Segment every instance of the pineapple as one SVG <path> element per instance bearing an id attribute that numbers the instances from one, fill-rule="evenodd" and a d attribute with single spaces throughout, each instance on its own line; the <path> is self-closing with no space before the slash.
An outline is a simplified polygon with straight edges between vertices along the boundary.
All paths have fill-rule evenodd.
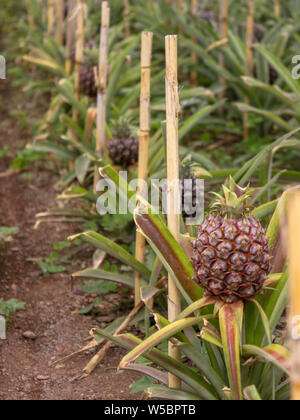
<path id="1" fill-rule="evenodd" d="M 193 214 L 192 212 L 194 209 L 199 207 L 203 203 L 198 201 L 197 192 L 197 179 L 195 175 L 198 168 L 198 166 L 193 163 L 191 163 L 192 159 L 190 155 L 187 155 L 181 163 L 180 173 L 181 177 L 180 181 L 181 201 L 182 211 L 182 215 L 184 219 L 191 218 L 196 216 L 196 209 Z M 191 183 L 185 183 L 185 180 L 191 180 Z"/>
<path id="2" fill-rule="evenodd" d="M 109 156 L 115 165 L 122 166 L 124 169 L 136 163 L 138 159 L 139 141 L 137 137 L 133 136 L 129 123 L 126 119 L 122 118 L 119 121 L 114 123 L 113 130 L 113 137 L 108 147 Z"/>
<path id="3" fill-rule="evenodd" d="M 85 65 L 80 68 L 79 83 L 79 88 L 80 92 L 87 96 L 91 98 L 95 98 L 97 95 L 97 88 L 95 78 L 95 72 L 94 67 Z"/>
<path id="4" fill-rule="evenodd" d="M 248 188 L 243 189 L 237 186 L 231 177 L 229 182 L 230 187 L 223 186 L 225 198 L 217 194 L 217 201 L 205 221 L 199 226 L 197 236 L 193 243 L 193 252 L 192 263 L 195 271 L 194 280 L 205 289 L 205 295 L 217 297 L 226 303 L 233 303 L 241 299 L 249 299 L 262 292 L 263 285 L 270 271 L 270 252 L 265 232 L 260 222 L 249 214 L 249 209 L 247 208 Z"/>
<path id="5" fill-rule="evenodd" d="M 181 178 L 180 181 L 181 196 L 182 204 L 182 215 L 184 219 L 191 217 L 195 217 L 195 213 L 191 214 L 191 213 L 185 211 L 185 207 L 184 206 L 190 205 L 191 208 L 196 206 L 196 177 L 193 175 L 191 175 L 187 178 Z M 190 184 L 187 188 L 185 182 L 184 184 L 185 179 L 188 179 L 192 181 L 191 186 Z"/>
<path id="6" fill-rule="evenodd" d="M 96 43 L 92 40 L 85 40 L 84 46 L 84 50 L 85 54 L 84 61 L 80 69 L 79 82 L 79 89 L 81 93 L 91 98 L 95 98 L 97 95 L 97 90 L 95 78 L 95 70 L 92 62 L 92 58 L 88 56 L 92 51 L 96 49 Z M 74 44 L 71 54 L 71 59 L 75 64 L 76 58 L 76 47 Z"/>

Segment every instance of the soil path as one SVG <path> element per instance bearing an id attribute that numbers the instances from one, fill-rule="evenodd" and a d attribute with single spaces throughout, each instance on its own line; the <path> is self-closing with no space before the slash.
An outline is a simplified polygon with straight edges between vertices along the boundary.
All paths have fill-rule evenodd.
<path id="1" fill-rule="evenodd" d="M 38 230 L 33 230 L 36 213 L 47 210 L 55 204 L 56 193 L 53 188 L 56 179 L 54 174 L 43 171 L 35 171 L 31 179 L 26 180 L 22 174 L 0 177 L 0 226 L 18 226 L 20 230 L 15 239 L 2 253 L 3 260 L 0 264 L 0 296 L 5 299 L 16 298 L 26 303 L 26 310 L 17 312 L 7 331 L 7 339 L 0 342 L 0 400 L 56 400 L 71 399 L 106 400 L 135 399 L 141 397 L 129 394 L 129 384 L 140 377 L 130 372 L 117 372 L 115 368 L 124 353 L 117 347 L 112 348 L 100 367 L 89 378 L 71 383 L 70 379 L 78 375 L 94 353 L 80 355 L 55 368 L 49 366 L 49 362 L 77 350 L 84 345 L 90 329 L 99 326 L 98 320 L 80 315 L 74 310 L 84 306 L 83 297 L 75 294 L 70 287 L 70 274 L 59 274 L 43 276 L 38 266 L 29 259 L 33 258 L 46 257 L 51 253 L 53 242 L 64 240 L 69 233 L 65 225 L 41 225 Z M 7 156 L 0 158 L 0 174 L 8 169 L 16 148 L 28 141 L 30 135 L 20 131 L 16 119 L 9 114 L 10 109 L 3 109 L 4 100 L 16 93 L 10 89 L 7 81 L 0 80 L 1 119 L 0 124 L 0 151 L 5 145 L 10 148 Z M 35 340 L 25 339 L 22 334 L 29 330 L 38 335 Z"/>

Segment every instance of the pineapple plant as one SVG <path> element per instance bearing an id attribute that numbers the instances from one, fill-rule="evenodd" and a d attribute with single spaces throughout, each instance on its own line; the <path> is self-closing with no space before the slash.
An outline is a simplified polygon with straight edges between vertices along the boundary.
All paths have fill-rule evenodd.
<path id="1" fill-rule="evenodd" d="M 231 304 L 241 299 L 249 299 L 261 293 L 265 281 L 270 271 L 270 252 L 265 232 L 260 222 L 250 215 L 247 203 L 249 195 L 249 188 L 239 188 L 231 177 L 229 188 L 223 185 L 224 197 L 215 193 L 217 197 L 210 212 L 205 220 L 199 227 L 196 238 L 193 242 L 193 252 L 192 263 L 195 271 L 194 280 L 205 289 L 205 295 L 219 297 L 223 302 Z"/>
<path id="2" fill-rule="evenodd" d="M 109 156 L 115 165 L 121 166 L 124 168 L 128 168 L 128 167 L 137 163 L 138 159 L 139 141 L 137 137 L 132 134 L 132 130 L 130 126 L 129 121 L 124 118 L 120 118 L 119 120 L 113 123 L 113 137 L 108 147 Z"/>
<path id="3" fill-rule="evenodd" d="M 143 273 L 143 279 L 156 275 L 158 260 L 176 281 L 188 306 L 171 322 L 165 318 L 166 311 L 152 313 L 157 330 L 149 330 L 150 320 L 144 339 L 130 334 L 114 334 L 98 329 L 92 330 L 92 335 L 97 342 L 105 338 L 130 351 L 119 363 L 119 369 L 129 369 L 144 374 L 154 380 L 145 384 L 145 392 L 149 398 L 188 400 L 287 400 L 290 394 L 289 373 L 289 350 L 285 347 L 283 335 L 280 344 L 274 338 L 274 332 L 287 303 L 286 287 L 287 281 L 287 270 L 282 266 L 283 271 L 268 276 L 263 286 L 269 290 L 264 296 L 264 307 L 258 295 L 262 289 L 258 275 L 254 276 L 251 268 L 252 260 L 267 274 L 269 270 L 270 258 L 265 232 L 257 219 L 272 214 L 274 207 L 270 206 L 268 212 L 261 213 L 262 208 L 267 209 L 265 205 L 250 210 L 247 201 L 250 193 L 258 191 L 239 188 L 231 178 L 224 188 L 224 197 L 218 195 L 206 220 L 206 233 L 213 249 L 217 249 L 216 239 L 223 244 L 223 240 L 213 234 L 219 224 L 225 238 L 228 233 L 242 233 L 244 238 L 238 240 L 238 235 L 227 241 L 235 247 L 232 253 L 233 260 L 228 270 L 238 272 L 245 282 L 258 287 L 251 297 L 238 290 L 237 299 L 220 299 L 220 295 L 203 297 L 203 289 L 192 278 L 194 269 L 190 260 L 191 249 L 185 238 L 181 237 L 181 244 L 173 237 L 160 215 L 145 211 L 145 204 L 141 204 L 136 210 L 134 215 L 136 224 L 147 240 L 157 257 L 150 273 Z M 280 199 L 268 227 L 268 239 L 275 260 L 274 248 L 280 229 L 280 220 L 279 209 L 283 209 L 286 198 L 286 192 Z M 80 235 L 86 241 L 96 243 L 100 249 L 110 249 L 110 254 L 116 247 L 115 243 L 108 247 L 107 239 L 91 232 Z M 159 346 L 170 342 L 180 348 L 183 357 L 179 360 L 170 355 L 166 355 Z M 168 387 L 168 372 L 180 379 L 182 384 L 181 388 Z M 104 173 L 117 184 L 118 174 L 106 168 Z M 233 254 L 245 254 L 250 262 L 244 262 L 244 268 L 239 263 L 239 259 Z M 144 286 L 140 291 L 146 301 L 151 290 Z M 262 252 L 251 252 L 252 244 L 264 247 Z M 157 284 L 166 276 L 163 270 L 157 278 Z M 147 359 L 146 364 L 136 362 L 141 355 Z M 230 297 L 233 293 L 229 288 L 223 294 Z M 76 274 L 83 278 L 88 275 L 88 271 Z M 250 241 L 247 252 L 246 236 Z M 250 268 L 250 275 L 247 271 L 247 264 Z M 133 268 L 133 262 L 127 262 Z"/>

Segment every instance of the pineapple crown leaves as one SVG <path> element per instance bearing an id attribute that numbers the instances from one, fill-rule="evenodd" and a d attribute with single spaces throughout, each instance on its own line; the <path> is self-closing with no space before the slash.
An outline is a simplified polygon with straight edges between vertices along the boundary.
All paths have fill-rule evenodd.
<path id="1" fill-rule="evenodd" d="M 230 176 L 229 180 L 228 185 L 223 185 L 223 191 L 224 197 L 220 194 L 213 192 L 213 193 L 217 198 L 212 205 L 212 209 L 218 210 L 221 208 L 223 212 L 231 215 L 238 214 L 246 214 L 249 210 L 248 199 L 251 195 L 252 191 L 250 189 L 249 185 L 243 188 L 236 184 L 233 178 Z"/>
<path id="2" fill-rule="evenodd" d="M 114 137 L 121 138 L 130 138 L 132 134 L 132 128 L 129 120 L 121 116 L 118 120 L 112 121 L 111 126 L 112 124 L 112 132 Z"/>

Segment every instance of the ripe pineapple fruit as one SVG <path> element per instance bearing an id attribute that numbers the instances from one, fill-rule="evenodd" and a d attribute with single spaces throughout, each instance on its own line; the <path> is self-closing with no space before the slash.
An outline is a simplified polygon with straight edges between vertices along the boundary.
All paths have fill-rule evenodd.
<path id="1" fill-rule="evenodd" d="M 180 185 L 181 197 L 182 215 L 184 220 L 188 218 L 192 218 L 196 216 L 197 210 L 202 204 L 202 202 L 197 195 L 197 179 L 195 175 L 197 171 L 198 167 L 195 163 L 191 163 L 192 159 L 190 155 L 187 155 L 181 163 L 180 172 Z M 184 182 L 189 181 L 191 182 Z"/>
<path id="2" fill-rule="evenodd" d="M 84 61 L 80 69 L 79 82 L 79 89 L 81 93 L 91 98 L 95 98 L 97 95 L 97 90 L 95 78 L 95 72 L 91 57 L 88 56 L 92 51 L 96 49 L 96 43 L 92 40 L 85 40 L 84 46 L 84 50 L 85 54 Z M 76 58 L 76 47 L 74 44 L 71 54 L 71 59 L 75 64 Z"/>
<path id="3" fill-rule="evenodd" d="M 95 98 L 97 95 L 97 90 L 95 78 L 95 74 L 94 67 L 85 65 L 80 68 L 79 83 L 79 88 L 80 92 L 87 96 L 91 98 Z"/>
<path id="4" fill-rule="evenodd" d="M 247 206 L 248 188 L 243 189 L 237 186 L 231 177 L 229 182 L 230 187 L 223 186 L 224 198 L 217 194 L 217 201 L 214 205 L 215 212 L 210 212 L 207 218 L 199 227 L 197 236 L 193 243 L 193 252 L 192 263 L 195 270 L 194 280 L 205 289 L 205 295 L 218 297 L 226 303 L 233 303 L 241 299 L 249 299 L 261 293 L 263 285 L 270 271 L 270 252 L 265 232 L 260 222 L 250 215 Z"/>
<path id="5" fill-rule="evenodd" d="M 182 206 L 182 215 L 184 219 L 191 217 L 195 217 L 195 212 L 191 213 L 192 207 L 193 209 L 196 205 L 196 178 L 193 174 L 187 177 L 189 178 L 181 178 L 180 181 L 181 196 Z M 186 180 L 191 180 L 191 185 L 188 184 L 184 182 Z M 186 207 L 188 207 L 188 211 L 185 210 Z"/>
<path id="6" fill-rule="evenodd" d="M 113 124 L 113 137 L 108 147 L 109 156 L 113 162 L 115 164 L 124 168 L 126 168 L 136 163 L 138 159 L 139 141 L 137 137 L 133 136 L 128 120 L 121 118 L 121 119 Z"/>

